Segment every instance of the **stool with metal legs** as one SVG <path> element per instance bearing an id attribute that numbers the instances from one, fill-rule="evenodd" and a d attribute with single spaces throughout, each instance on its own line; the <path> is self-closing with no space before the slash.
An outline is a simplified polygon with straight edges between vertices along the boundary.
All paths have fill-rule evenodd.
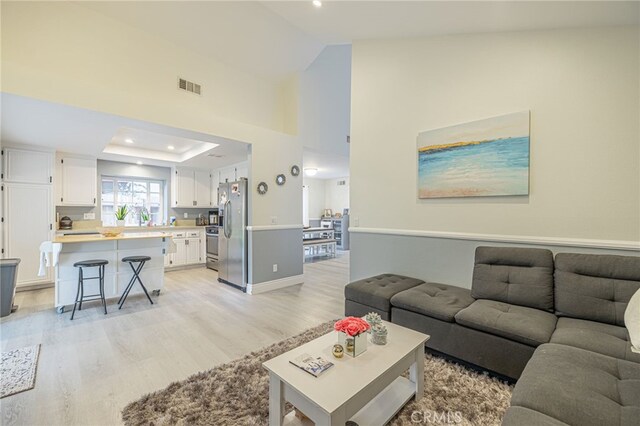
<path id="1" fill-rule="evenodd" d="M 94 260 L 87 260 L 74 263 L 74 267 L 79 267 L 78 287 L 72 314 L 70 319 L 73 320 L 76 309 L 78 305 L 78 310 L 82 310 L 82 301 L 101 300 L 105 314 L 107 314 L 106 302 L 104 292 L 104 273 L 105 265 L 109 263 L 107 260 L 98 259 Z M 84 295 L 84 281 L 94 279 L 99 279 L 99 294 Z M 98 276 L 85 278 L 83 268 L 90 268 L 93 267 L 98 267 Z"/>
<path id="2" fill-rule="evenodd" d="M 151 304 L 154 304 L 148 293 L 146 288 L 142 282 L 139 275 L 144 265 L 148 261 L 152 258 L 148 256 L 130 256 L 122 259 L 123 262 L 129 263 L 130 266 L 133 272 L 133 275 L 130 281 L 126 287 L 118 302 L 119 304 L 119 309 L 121 309 L 124 303 L 136 280 L 138 281 Z M 137 266 L 134 266 L 134 263 L 137 263 Z"/>

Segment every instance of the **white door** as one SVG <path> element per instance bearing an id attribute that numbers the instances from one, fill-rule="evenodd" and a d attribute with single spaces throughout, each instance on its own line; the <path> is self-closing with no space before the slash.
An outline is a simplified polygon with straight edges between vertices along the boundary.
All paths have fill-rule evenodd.
<path id="1" fill-rule="evenodd" d="M 52 153 L 10 148 L 3 149 L 4 167 L 4 182 L 22 183 L 49 184 L 52 182 L 52 171 L 53 157 Z"/>
<path id="2" fill-rule="evenodd" d="M 96 206 L 97 176 L 97 165 L 96 160 L 67 157 L 61 159 L 62 183 L 62 205 L 85 206 Z"/>
<path id="3" fill-rule="evenodd" d="M 195 199 L 197 207 L 208 207 L 212 206 L 211 195 L 211 173 L 208 171 L 197 170 L 194 172 L 195 186 Z"/>
<path id="4" fill-rule="evenodd" d="M 53 281 L 49 270 L 45 277 L 38 277 L 39 265 L 39 247 L 42 242 L 51 240 L 52 216 L 51 185 L 15 184 L 9 183 L 4 185 L 5 227 L 5 247 L 6 251 L 5 258 L 20 258 L 21 262 L 18 268 L 18 285 L 26 285 Z"/>
<path id="5" fill-rule="evenodd" d="M 174 198 L 173 203 L 175 207 L 193 207 L 195 200 L 195 193 L 194 174 L 193 170 L 188 169 L 176 168 L 175 173 L 174 171 L 175 185 Z"/>
<path id="6" fill-rule="evenodd" d="M 201 256 L 201 252 L 200 239 L 190 238 L 186 240 L 186 264 L 196 264 L 200 263 Z"/>
<path id="7" fill-rule="evenodd" d="M 173 256 L 173 262 L 172 266 L 178 266 L 186 264 L 186 239 L 173 239 L 176 244 L 176 252 L 172 254 Z"/>

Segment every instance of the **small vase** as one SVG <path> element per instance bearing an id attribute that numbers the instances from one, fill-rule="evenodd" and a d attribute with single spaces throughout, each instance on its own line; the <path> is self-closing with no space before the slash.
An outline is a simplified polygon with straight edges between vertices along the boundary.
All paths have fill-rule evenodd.
<path id="1" fill-rule="evenodd" d="M 343 346 L 345 354 L 355 357 L 361 354 L 366 351 L 367 347 L 367 333 L 365 332 L 359 334 L 354 336 L 350 336 L 343 332 L 338 332 L 339 343 Z"/>
<path id="2" fill-rule="evenodd" d="M 125 225 L 125 220 L 116 220 L 116 226 L 120 227 L 124 227 Z"/>
<path id="3" fill-rule="evenodd" d="M 374 331 L 372 333 L 372 343 L 376 345 L 386 345 L 387 341 L 387 333 L 378 333 Z"/>

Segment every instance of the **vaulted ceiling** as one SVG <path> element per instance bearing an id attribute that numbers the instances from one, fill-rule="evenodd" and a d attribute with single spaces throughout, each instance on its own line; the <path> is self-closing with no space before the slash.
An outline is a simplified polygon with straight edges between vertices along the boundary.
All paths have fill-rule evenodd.
<path id="1" fill-rule="evenodd" d="M 325 0 L 321 8 L 315 8 L 310 0 L 294 1 L 135 1 L 83 2 L 77 3 L 95 11 L 162 37 L 171 42 L 256 74 L 281 78 L 306 69 L 326 45 L 350 43 L 355 40 L 414 37 L 449 34 L 508 31 L 637 24 L 640 19 L 640 4 L 635 1 L 620 2 L 614 1 L 335 1 Z"/>

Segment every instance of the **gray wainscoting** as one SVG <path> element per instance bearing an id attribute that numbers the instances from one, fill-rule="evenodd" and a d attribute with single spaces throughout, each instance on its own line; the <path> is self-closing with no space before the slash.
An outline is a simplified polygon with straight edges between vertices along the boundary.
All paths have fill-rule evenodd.
<path id="1" fill-rule="evenodd" d="M 301 227 L 293 229 L 254 229 L 248 232 L 248 246 L 250 263 L 248 281 L 249 283 L 256 284 L 291 277 L 303 275 L 303 256 L 302 231 Z M 273 264 L 278 264 L 278 272 L 273 272 Z"/>
<path id="2" fill-rule="evenodd" d="M 586 248 L 567 246 L 552 246 L 525 244 L 490 242 L 474 240 L 451 239 L 417 236 L 393 235 L 351 232 L 350 277 L 351 281 L 383 273 L 394 273 L 422 279 L 426 281 L 436 282 L 470 288 L 473 269 L 475 249 L 477 246 L 524 247 L 546 248 L 555 253 L 562 252 L 570 252 L 640 256 L 640 252 L 631 250 L 621 250 Z"/>

